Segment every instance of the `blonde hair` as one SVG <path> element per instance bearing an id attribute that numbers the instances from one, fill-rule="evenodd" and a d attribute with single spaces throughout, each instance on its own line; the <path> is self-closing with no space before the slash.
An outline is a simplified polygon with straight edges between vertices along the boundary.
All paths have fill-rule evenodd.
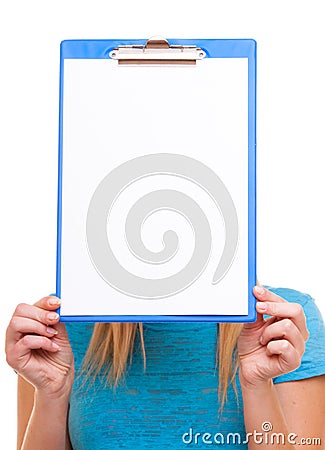
<path id="1" fill-rule="evenodd" d="M 123 376 L 128 363 L 132 363 L 132 356 L 136 334 L 139 333 L 144 366 L 144 372 L 146 367 L 146 357 L 142 323 L 97 323 L 94 328 L 93 334 L 84 358 L 83 367 L 87 375 L 88 380 L 90 376 L 94 379 L 103 369 L 108 382 L 115 388 Z M 237 394 L 235 379 L 238 363 L 236 348 L 237 340 L 242 328 L 242 324 L 228 323 L 222 323 L 218 325 L 218 342 L 216 354 L 216 365 L 219 368 L 218 389 L 219 398 L 222 409 L 227 398 L 228 385 L 232 384 Z"/>

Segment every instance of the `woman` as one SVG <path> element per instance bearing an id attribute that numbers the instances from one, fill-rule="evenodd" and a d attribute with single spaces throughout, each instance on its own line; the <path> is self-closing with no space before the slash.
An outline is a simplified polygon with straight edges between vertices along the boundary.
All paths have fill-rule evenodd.
<path id="1" fill-rule="evenodd" d="M 182 323 L 106 324 L 61 324 L 55 312 L 61 301 L 53 296 L 45 297 L 32 306 L 25 304 L 18 305 L 7 330 L 6 349 L 8 363 L 19 374 L 18 391 L 18 448 L 25 450 L 92 449 L 182 449 L 190 445 L 196 448 L 224 444 L 229 448 L 246 448 L 253 449 L 275 448 L 298 449 L 308 438 L 308 449 L 321 448 L 320 440 L 324 446 L 325 393 L 325 334 L 323 322 L 312 298 L 293 290 L 255 287 L 257 322 L 243 324 Z M 216 340 L 218 362 L 216 366 Z"/>

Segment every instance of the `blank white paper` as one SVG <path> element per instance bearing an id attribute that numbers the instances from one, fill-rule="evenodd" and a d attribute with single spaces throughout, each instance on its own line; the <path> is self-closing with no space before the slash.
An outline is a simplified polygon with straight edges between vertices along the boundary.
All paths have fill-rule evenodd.
<path id="1" fill-rule="evenodd" d="M 248 308 L 248 58 L 207 58 L 192 66 L 119 66 L 116 61 L 108 59 L 64 59 L 63 111 L 62 215 L 61 282 L 62 315 L 247 315 Z M 196 179 L 200 171 L 192 169 L 191 178 L 180 176 L 171 169 L 170 173 L 149 173 L 138 178 L 132 176 L 132 161 L 141 161 L 143 172 L 150 171 L 151 161 L 158 155 L 177 155 L 177 161 L 193 161 L 193 168 L 204 166 L 211 170 L 226 188 L 234 204 L 238 220 L 238 242 L 231 265 L 218 283 L 211 283 L 225 246 L 225 225 L 222 212 L 207 190 Z M 121 275 L 115 275 L 114 264 L 108 265 L 105 275 L 96 266 L 95 257 L 89 249 L 90 238 L 87 234 L 87 218 L 96 190 L 105 182 L 108 195 L 110 178 L 129 169 L 131 178 L 115 197 L 108 214 L 98 225 L 98 230 L 105 228 L 107 243 L 118 264 Z M 174 274 L 184 273 L 184 278 L 194 256 L 196 238 L 208 245 L 206 236 L 196 235 L 188 217 L 174 206 L 161 207 L 165 200 L 161 197 L 155 209 L 155 191 L 170 197 L 173 206 L 183 198 L 198 205 L 204 216 L 201 223 L 208 224 L 211 234 L 211 249 L 204 268 L 183 286 L 163 280 L 174 280 Z M 127 240 L 126 225 L 129 219 L 129 232 L 148 255 L 163 255 L 163 234 L 172 231 L 170 237 L 179 239 L 173 253 L 161 261 L 155 262 L 137 255 Z M 153 205 L 151 213 L 146 215 L 138 231 L 129 216 L 131 210 L 142 198 Z M 98 238 L 92 226 L 93 242 Z"/>

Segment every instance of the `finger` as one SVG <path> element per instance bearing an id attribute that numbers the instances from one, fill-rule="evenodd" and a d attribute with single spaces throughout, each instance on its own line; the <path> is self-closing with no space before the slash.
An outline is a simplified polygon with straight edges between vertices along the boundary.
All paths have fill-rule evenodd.
<path id="1" fill-rule="evenodd" d="M 309 334 L 306 325 L 306 320 L 305 315 L 303 309 L 300 304 L 294 303 L 290 303 L 278 295 L 272 292 L 261 286 L 254 286 L 254 294 L 258 300 L 257 306 L 257 310 L 262 313 L 267 314 L 274 316 L 285 317 L 281 313 L 277 314 L 277 311 L 284 311 L 286 310 L 276 304 L 293 305 L 288 307 L 288 314 L 292 315 L 288 317 L 291 317 L 294 321 L 298 328 L 301 332 L 305 340 L 308 340 Z M 268 302 L 267 306 L 263 306 L 260 302 Z"/>
<path id="2" fill-rule="evenodd" d="M 19 371 L 21 364 L 25 365 L 26 361 L 24 357 L 28 356 L 31 350 L 42 349 L 46 351 L 52 352 L 56 352 L 60 350 L 59 346 L 49 338 L 41 336 L 26 335 L 21 339 L 19 340 L 11 351 L 7 353 L 7 362 L 10 366 Z"/>
<path id="3" fill-rule="evenodd" d="M 300 366 L 301 362 L 301 357 L 296 350 L 288 340 L 276 340 L 274 341 L 270 341 L 267 346 L 267 354 L 270 356 L 275 355 L 279 355 L 279 364 L 280 362 L 282 372 L 285 373 L 292 371 L 296 369 Z"/>
<path id="4" fill-rule="evenodd" d="M 258 311 L 264 314 L 280 318 L 288 318 L 292 320 L 297 327 L 300 332 L 305 340 L 307 340 L 309 335 L 306 325 L 306 318 L 303 309 L 300 304 L 294 303 L 285 302 L 281 303 L 277 303 L 270 301 L 265 301 L 261 302 L 257 302 L 256 306 Z"/>
<path id="5" fill-rule="evenodd" d="M 253 292 L 258 301 L 266 301 L 282 303 L 286 303 L 288 302 L 278 295 L 259 285 L 254 287 Z"/>
<path id="6" fill-rule="evenodd" d="M 14 316 L 30 318 L 49 325 L 52 325 L 57 323 L 59 319 L 59 314 L 53 311 L 48 311 L 34 305 L 30 305 L 22 303 L 17 306 L 15 311 Z"/>
<path id="7" fill-rule="evenodd" d="M 295 325 L 290 319 L 285 318 L 285 319 L 272 323 L 265 328 L 260 338 L 261 345 L 266 345 L 272 340 L 277 340 L 284 339 L 288 340 L 297 351 L 302 356 L 305 350 L 305 343 L 303 338 L 297 327 Z"/>
<path id="8" fill-rule="evenodd" d="M 22 334 L 29 334 L 29 333 L 41 335 L 51 337 L 59 333 L 54 328 L 50 327 L 35 320 L 29 318 L 17 316 L 13 316 L 10 322 L 9 327 L 9 337 L 13 337 L 17 341 L 20 339 Z"/>
<path id="9" fill-rule="evenodd" d="M 43 297 L 33 305 L 43 309 L 54 310 L 60 307 L 61 303 L 61 301 L 58 297 L 50 295 L 50 296 Z"/>
<path id="10" fill-rule="evenodd" d="M 254 322 L 247 322 L 244 324 L 244 328 L 248 329 L 261 328 L 262 324 L 263 326 L 265 321 L 264 316 L 264 311 L 260 310 L 256 305 L 257 316 L 256 317 L 256 321 Z M 257 285 L 253 288 L 253 292 L 256 298 L 259 299 L 259 296 L 263 296 L 266 292 L 270 294 L 273 294 L 260 285 L 259 281 L 257 281 Z M 278 301 L 282 300 L 280 296 Z"/>
<path id="11" fill-rule="evenodd" d="M 50 339 L 46 337 L 40 336 L 26 335 L 17 342 L 16 346 L 17 352 L 21 354 L 25 351 L 41 349 L 54 352 L 59 350 L 61 348 Z"/>

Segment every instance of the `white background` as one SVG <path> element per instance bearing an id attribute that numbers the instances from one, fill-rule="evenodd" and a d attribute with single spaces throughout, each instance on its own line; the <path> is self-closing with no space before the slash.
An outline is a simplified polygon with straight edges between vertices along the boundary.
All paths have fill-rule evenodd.
<path id="1" fill-rule="evenodd" d="M 38 0 L 2 2 L 0 11 L 1 55 L 0 88 L 1 128 L 0 139 L 1 169 L 1 307 L 0 322 L 2 343 L 6 325 L 16 304 L 21 301 L 32 302 L 55 290 L 58 89 L 59 83 L 59 44 L 62 39 L 99 38 L 146 38 L 156 34 L 177 38 L 255 38 L 258 43 L 258 97 L 257 108 L 258 174 L 258 277 L 262 283 L 290 287 L 307 292 L 314 296 L 321 310 L 325 313 L 325 302 L 322 288 L 325 220 L 323 193 L 325 189 L 323 156 L 325 148 L 324 119 L 325 90 L 324 86 L 325 68 L 323 61 L 325 34 L 321 1 L 279 0 L 202 0 L 198 2 L 171 0 L 161 2 L 143 1 L 58 0 L 50 2 Z M 0 360 L 1 388 L 1 447 L 11 450 L 15 449 L 15 427 L 16 407 L 15 392 L 16 376 L 7 366 L 2 351 Z"/>

